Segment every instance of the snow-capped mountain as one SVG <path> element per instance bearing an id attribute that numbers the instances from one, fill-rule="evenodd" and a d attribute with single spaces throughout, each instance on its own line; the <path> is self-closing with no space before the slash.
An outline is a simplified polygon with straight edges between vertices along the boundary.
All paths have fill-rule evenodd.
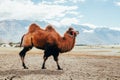
<path id="1" fill-rule="evenodd" d="M 4 21 L 0 21 L 0 43 L 2 43 L 6 42 L 4 43 L 9 42 L 20 42 L 22 35 L 26 33 L 28 28 L 31 23 L 36 23 L 41 25 L 39 26 L 43 26 L 47 24 L 48 23 L 46 23 L 43 21 L 35 21 L 21 20 L 6 20 Z"/>
<path id="2" fill-rule="evenodd" d="M 73 25 L 78 31 L 79 29 L 80 35 L 80 37 L 79 35 L 77 39 L 79 39 L 76 41 L 80 41 L 76 43 L 85 44 L 120 44 L 120 31 L 119 30 L 115 30 L 103 27 L 99 28 L 90 28 L 89 26 L 77 25 Z"/>
<path id="3" fill-rule="evenodd" d="M 118 30 L 114 30 L 107 28 L 92 28 L 88 26 L 82 25 L 74 25 L 74 24 L 70 26 L 74 27 L 77 31 L 78 30 L 80 34 L 77 37 L 76 44 L 120 44 L 120 31 Z M 30 24 L 32 23 L 36 23 L 42 27 L 42 28 L 46 28 L 44 27 L 49 23 L 42 21 L 36 21 L 20 20 L 7 20 L 3 21 L 0 21 L 0 43 L 7 42 L 20 42 L 21 40 L 22 35 L 27 32 L 27 30 Z M 69 26 L 64 26 L 60 27 L 54 26 L 55 30 L 56 29 L 62 36 L 66 30 L 67 30 Z"/>

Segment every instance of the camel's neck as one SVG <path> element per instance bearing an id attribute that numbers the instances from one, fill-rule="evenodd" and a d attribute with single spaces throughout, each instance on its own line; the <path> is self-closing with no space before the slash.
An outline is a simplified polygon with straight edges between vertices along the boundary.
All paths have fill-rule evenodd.
<path id="1" fill-rule="evenodd" d="M 59 48 L 61 53 L 69 51 L 74 47 L 75 42 L 75 38 L 74 38 L 69 35 L 65 35 L 60 41 L 58 45 L 58 49 Z"/>

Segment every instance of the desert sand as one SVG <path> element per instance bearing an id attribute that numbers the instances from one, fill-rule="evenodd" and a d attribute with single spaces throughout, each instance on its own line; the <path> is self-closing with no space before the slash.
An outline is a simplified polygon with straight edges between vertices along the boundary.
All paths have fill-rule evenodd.
<path id="1" fill-rule="evenodd" d="M 20 52 L 22 48 L 9 48 L 11 47 L 5 48 L 0 48 L 0 80 L 120 80 L 120 46 L 115 47 L 113 46 L 76 46 L 72 51 L 65 53 L 60 54 L 59 59 L 60 66 L 64 69 L 62 70 L 57 70 L 57 67 L 55 61 L 54 61 L 52 56 L 48 58 L 48 59 L 46 63 L 46 69 L 45 70 L 41 69 L 43 60 L 43 51 L 34 48 L 30 51 L 27 54 L 25 58 L 25 62 L 29 69 L 23 69 L 19 55 L 19 51 Z"/>

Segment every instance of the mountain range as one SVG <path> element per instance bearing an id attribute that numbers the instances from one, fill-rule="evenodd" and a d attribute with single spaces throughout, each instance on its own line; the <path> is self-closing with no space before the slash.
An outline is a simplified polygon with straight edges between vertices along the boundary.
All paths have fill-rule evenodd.
<path id="1" fill-rule="evenodd" d="M 92 28 L 89 26 L 81 25 L 77 25 L 73 24 L 69 26 L 63 26 L 59 27 L 55 26 L 53 27 L 57 30 L 55 31 L 58 31 L 62 37 L 63 35 L 68 28 L 68 27 L 72 26 L 72 27 L 76 29 L 74 30 L 78 30 L 80 34 L 77 36 L 76 40 L 76 44 L 120 44 L 120 32 L 119 30 L 115 30 L 108 28 L 103 27 L 99 28 Z M 44 21 L 37 21 L 21 20 L 3 20 L 5 21 L 0 21 L 0 43 L 5 43 L 12 42 L 16 43 L 21 41 L 21 39 L 22 35 L 26 33 L 28 28 L 30 24 L 35 23 L 37 24 L 43 28 L 45 28 L 45 26 L 49 24 L 50 23 L 48 23 Z"/>

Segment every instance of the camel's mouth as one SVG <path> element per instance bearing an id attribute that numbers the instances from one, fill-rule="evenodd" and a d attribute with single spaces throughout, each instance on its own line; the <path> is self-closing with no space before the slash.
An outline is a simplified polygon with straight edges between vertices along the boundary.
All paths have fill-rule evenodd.
<path id="1" fill-rule="evenodd" d="M 79 33 L 79 31 L 72 31 L 71 34 L 71 36 L 76 37 Z"/>
<path id="2" fill-rule="evenodd" d="M 68 32 L 71 37 L 76 37 L 79 33 L 79 31 L 75 31 L 73 28 L 69 28 Z"/>

